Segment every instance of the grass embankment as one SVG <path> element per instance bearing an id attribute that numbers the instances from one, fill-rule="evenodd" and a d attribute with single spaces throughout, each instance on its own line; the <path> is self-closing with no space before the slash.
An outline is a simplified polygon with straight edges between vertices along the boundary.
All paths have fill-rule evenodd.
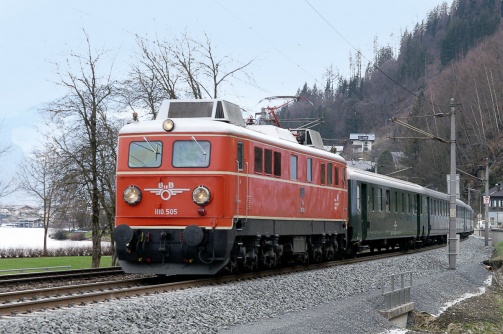
<path id="1" fill-rule="evenodd" d="M 40 268 L 64 266 L 72 266 L 68 269 L 86 269 L 91 268 L 92 261 L 91 256 L 66 256 L 62 257 L 48 257 L 26 258 L 8 258 L 0 259 L 0 270 L 22 269 L 29 268 Z M 100 267 L 108 267 L 111 263 L 111 256 L 101 256 Z M 0 275 L 5 274 L 13 274 L 19 271 L 13 271 L 11 272 L 0 272 Z M 28 272 L 35 272 L 33 271 L 25 271 Z"/>
<path id="2" fill-rule="evenodd" d="M 499 242 L 501 243 L 497 243 L 494 247 L 494 251 L 493 255 L 491 259 L 494 263 L 495 262 L 503 263 L 503 242 Z"/>

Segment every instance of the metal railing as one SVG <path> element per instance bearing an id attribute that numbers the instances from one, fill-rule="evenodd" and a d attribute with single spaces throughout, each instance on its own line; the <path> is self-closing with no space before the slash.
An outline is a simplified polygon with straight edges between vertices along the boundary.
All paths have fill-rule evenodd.
<path id="1" fill-rule="evenodd" d="M 382 278 L 382 286 L 385 305 L 388 310 L 392 309 L 411 302 L 410 294 L 410 290 L 412 286 L 412 272 L 405 272 L 397 274 L 386 276 Z"/>

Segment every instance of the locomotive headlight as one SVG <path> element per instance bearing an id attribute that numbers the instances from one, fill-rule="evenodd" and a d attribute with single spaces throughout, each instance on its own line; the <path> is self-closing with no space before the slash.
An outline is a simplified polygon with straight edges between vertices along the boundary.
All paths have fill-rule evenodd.
<path id="1" fill-rule="evenodd" d="M 169 119 L 167 119 L 163 121 L 162 126 L 165 131 L 169 132 L 173 130 L 174 128 L 174 124 L 173 120 Z"/>
<path id="2" fill-rule="evenodd" d="M 194 189 L 192 196 L 194 202 L 199 205 L 204 205 L 208 204 L 211 198 L 211 195 L 209 189 L 204 186 L 199 186 Z"/>
<path id="3" fill-rule="evenodd" d="M 137 187 L 133 185 L 126 188 L 123 193 L 123 197 L 126 203 L 131 204 L 129 205 L 134 205 L 140 202 L 141 200 L 141 190 Z"/>

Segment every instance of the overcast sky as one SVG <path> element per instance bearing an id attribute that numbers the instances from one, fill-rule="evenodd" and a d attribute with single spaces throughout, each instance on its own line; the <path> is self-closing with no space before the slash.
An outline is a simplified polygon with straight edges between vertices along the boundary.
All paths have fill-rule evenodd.
<path id="1" fill-rule="evenodd" d="M 372 60 L 374 40 L 377 36 L 379 46 L 389 45 L 396 51 L 401 34 L 426 18 L 428 12 L 445 1 L 439 0 L 286 0 L 282 1 L 268 0 L 241 1 L 237 0 L 157 0 L 153 1 L 113 0 L 0 0 L 0 43 L 2 50 L 0 54 L 0 144 L 13 143 L 13 151 L 0 159 L 4 178 L 13 174 L 16 165 L 25 153 L 30 151 L 36 143 L 42 140 L 36 136 L 35 125 L 40 121 L 37 111 L 43 104 L 61 96 L 63 92 L 53 83 L 58 80 L 54 73 L 54 62 L 61 62 L 72 52 L 85 54 L 85 38 L 83 30 L 88 33 L 93 50 L 106 50 L 106 54 L 115 59 L 114 69 L 118 79 L 133 64 L 136 50 L 135 35 L 152 39 L 162 39 L 166 36 L 180 36 L 185 30 L 191 36 L 202 40 L 205 33 L 209 36 L 218 58 L 229 56 L 240 64 L 255 59 L 247 71 L 254 79 L 255 86 L 238 82 L 221 97 L 239 105 L 252 112 L 259 112 L 258 101 L 265 97 L 277 95 L 294 95 L 306 82 L 311 88 L 314 83 L 323 81 L 323 75 L 328 67 L 345 76 L 349 75 L 349 58 L 358 48 L 366 59 Z M 23 200 L 17 197 L 0 199 L 0 203 L 10 203 Z"/>

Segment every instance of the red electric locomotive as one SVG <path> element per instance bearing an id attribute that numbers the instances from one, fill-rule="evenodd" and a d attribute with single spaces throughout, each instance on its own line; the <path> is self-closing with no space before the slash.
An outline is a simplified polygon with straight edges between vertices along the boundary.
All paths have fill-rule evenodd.
<path id="1" fill-rule="evenodd" d="M 120 131 L 118 149 L 116 223 L 114 234 L 119 262 L 126 273 L 149 273 L 166 275 L 183 274 L 213 275 L 221 271 L 233 272 L 275 267 L 280 263 L 330 260 L 345 242 L 348 208 L 346 165 L 344 159 L 323 149 L 318 132 L 307 129 L 291 131 L 270 125 L 245 125 L 239 106 L 223 100 L 169 100 L 162 105 L 156 120 L 130 123 Z"/>

